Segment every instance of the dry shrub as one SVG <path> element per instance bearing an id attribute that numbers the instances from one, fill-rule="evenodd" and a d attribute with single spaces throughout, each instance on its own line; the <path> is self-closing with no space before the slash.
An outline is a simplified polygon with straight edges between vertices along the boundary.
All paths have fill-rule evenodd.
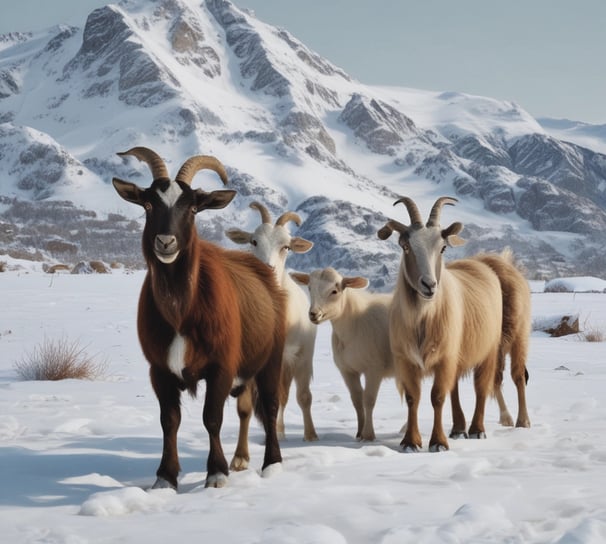
<path id="1" fill-rule="evenodd" d="M 602 330 L 597 327 L 592 326 L 583 330 L 579 335 L 580 339 L 589 342 L 604 342 L 606 339 L 606 331 Z"/>
<path id="2" fill-rule="evenodd" d="M 76 341 L 71 342 L 64 338 L 54 340 L 45 338 L 44 342 L 29 352 L 19 361 L 15 363 L 14 367 L 20 379 L 28 381 L 33 380 L 49 380 L 54 381 L 68 379 L 94 380 L 103 376 L 106 369 L 106 363 L 97 361 L 88 355 L 83 348 Z"/>

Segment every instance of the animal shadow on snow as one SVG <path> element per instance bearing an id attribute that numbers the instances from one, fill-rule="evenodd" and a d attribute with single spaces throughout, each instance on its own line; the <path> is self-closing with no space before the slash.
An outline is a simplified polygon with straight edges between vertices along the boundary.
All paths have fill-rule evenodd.
<path id="1" fill-rule="evenodd" d="M 61 446 L 46 450 L 33 450 L 21 447 L 1 447 L 0 452 L 5 478 L 13 481 L 5 481 L 0 492 L 0 506 L 59 506 L 81 504 L 94 493 L 127 487 L 136 486 L 146 490 L 152 485 L 162 449 L 162 439 L 147 437 L 89 437 L 65 442 Z M 204 470 L 208 449 L 206 443 L 201 449 L 180 445 L 181 463 L 185 472 Z M 69 480 L 82 479 L 81 484 Z M 112 479 L 117 483 L 112 485 Z"/>

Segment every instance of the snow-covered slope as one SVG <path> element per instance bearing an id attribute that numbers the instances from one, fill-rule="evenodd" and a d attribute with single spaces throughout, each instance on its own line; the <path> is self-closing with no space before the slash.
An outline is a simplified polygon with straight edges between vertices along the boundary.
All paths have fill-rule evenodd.
<path id="1" fill-rule="evenodd" d="M 247 206 L 251 200 L 262 200 L 275 212 L 297 208 L 305 219 L 300 231 L 316 242 L 316 249 L 293 263 L 302 268 L 329 265 L 337 253 L 342 269 L 368 275 L 375 287 L 390 286 L 400 256 L 394 245 L 378 241 L 375 232 L 389 216 L 407 221 L 403 207 L 391 208 L 399 195 L 415 197 L 425 211 L 439 195 L 457 195 L 459 206 L 444 213 L 444 221 L 463 220 L 470 242 L 464 252 L 512 246 L 532 273 L 551 276 L 565 271 L 598 274 L 604 269 L 604 230 L 606 226 L 606 156 L 573 143 L 564 143 L 546 133 L 539 123 L 515 103 L 457 93 L 368 86 L 354 80 L 285 31 L 265 24 L 227 0 L 125 0 L 92 11 L 83 29 L 62 26 L 35 34 L 11 34 L 0 37 L 0 232 L 10 251 L 37 250 L 57 260 L 69 257 L 48 250 L 50 240 L 62 239 L 77 248 L 76 254 L 110 260 L 138 253 L 138 244 L 114 246 L 119 230 L 106 228 L 109 212 L 120 229 L 140 215 L 116 196 L 110 182 L 113 175 L 145 184 L 151 180 L 145 166 L 115 154 L 136 145 L 147 145 L 162 155 L 173 173 L 191 154 L 215 154 L 227 166 L 230 180 L 240 195 L 226 210 L 199 218 L 202 233 L 223 244 L 222 230 L 231 224 L 251 223 L 257 219 Z M 25 215 L 16 205 L 27 201 L 33 210 L 44 208 L 50 198 L 68 201 L 97 214 L 87 222 L 40 222 L 35 211 Z M 195 182 L 210 189 L 219 186 L 215 177 L 201 173 Z M 106 243 L 88 243 L 97 236 Z"/>

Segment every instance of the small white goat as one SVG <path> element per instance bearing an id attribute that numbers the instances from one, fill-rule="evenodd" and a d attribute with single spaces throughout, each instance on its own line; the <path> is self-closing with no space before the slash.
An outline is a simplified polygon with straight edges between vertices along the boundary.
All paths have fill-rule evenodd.
<path id="1" fill-rule="evenodd" d="M 310 383 L 313 376 L 313 356 L 317 328 L 308 320 L 307 311 L 309 304 L 306 294 L 293 280 L 286 271 L 285 262 L 289 252 L 304 253 L 313 248 L 313 243 L 300 237 L 291 236 L 286 226 L 290 220 L 300 227 L 301 219 L 297 214 L 289 211 L 282 214 L 273 225 L 268 209 L 258 202 L 251 202 L 250 207 L 259 211 L 262 222 L 252 233 L 235 228 L 227 230 L 226 234 L 236 244 L 250 244 L 254 255 L 273 269 L 280 285 L 287 293 L 286 339 L 282 366 L 280 400 L 277 423 L 278 438 L 285 438 L 284 411 L 293 377 L 296 385 L 297 401 L 302 411 L 304 423 L 304 441 L 314 441 L 318 439 L 311 415 L 312 394 L 310 388 Z"/>
<path id="2" fill-rule="evenodd" d="M 359 290 L 368 286 L 368 280 L 361 277 L 344 277 L 331 267 L 308 274 L 290 273 L 297 282 L 308 286 L 311 300 L 309 318 L 315 325 L 330 319 L 332 326 L 332 347 L 334 361 L 342 376 L 349 391 L 357 416 L 358 428 L 355 438 L 367 441 L 375 440 L 375 434 L 372 415 L 381 382 L 385 378 L 393 376 L 393 366 L 389 340 L 389 309 L 392 298 L 392 294 L 379 294 Z M 365 386 L 363 390 L 360 379 L 364 374 Z"/>

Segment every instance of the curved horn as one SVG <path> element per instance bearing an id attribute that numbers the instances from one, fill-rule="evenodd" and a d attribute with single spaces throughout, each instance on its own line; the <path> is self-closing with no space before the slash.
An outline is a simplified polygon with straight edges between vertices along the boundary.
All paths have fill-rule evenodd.
<path id="1" fill-rule="evenodd" d="M 162 158 L 154 151 L 146 147 L 138 146 L 140 147 L 134 147 L 125 152 L 118 152 L 117 155 L 122 156 L 132 155 L 141 161 L 146 162 L 151 170 L 152 176 L 154 179 L 165 178 L 170 178 L 165 164 Z"/>
<path id="2" fill-rule="evenodd" d="M 175 179 L 190 185 L 195 174 L 202 169 L 210 169 L 216 172 L 220 177 L 225 185 L 227 185 L 227 174 L 223 165 L 219 160 L 212 156 L 198 155 L 190 158 L 182 165 Z"/>
<path id="3" fill-rule="evenodd" d="M 256 201 L 254 201 L 249 204 L 250 208 L 258 210 L 261 216 L 262 223 L 267 224 L 271 224 L 271 217 L 269 212 L 267 208 L 262 204 Z"/>
<path id="4" fill-rule="evenodd" d="M 377 235 L 381 240 L 385 240 L 390 237 L 394 230 L 400 233 L 400 234 L 404 234 L 408 229 L 405 225 L 397 221 L 393 220 L 388 220 L 386 224 L 378 231 Z"/>
<path id="5" fill-rule="evenodd" d="M 411 226 L 422 226 L 423 222 L 418 208 L 412 199 L 408 197 L 402 197 L 395 202 L 394 206 L 399 203 L 403 203 L 406 207 L 408 211 L 410 218 L 411 222 Z"/>
<path id="6" fill-rule="evenodd" d="M 443 205 L 453 205 L 459 201 L 455 198 L 449 197 L 440 197 L 434 204 L 431 210 L 426 226 L 431 227 L 439 226 L 440 222 L 440 216 L 441 210 Z"/>
<path id="7" fill-rule="evenodd" d="M 292 221 L 298 226 L 300 226 L 302 221 L 299 215 L 291 211 L 289 211 L 282 214 L 276 221 L 275 226 L 284 226 L 288 221 Z"/>

